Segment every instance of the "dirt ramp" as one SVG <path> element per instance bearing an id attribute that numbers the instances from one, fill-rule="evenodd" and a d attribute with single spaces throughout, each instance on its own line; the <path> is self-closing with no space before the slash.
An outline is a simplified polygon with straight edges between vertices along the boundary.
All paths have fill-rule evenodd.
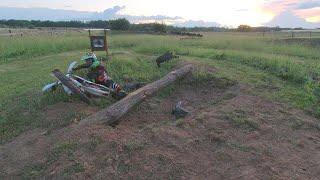
<path id="1" fill-rule="evenodd" d="M 320 145 L 319 126 L 318 120 L 307 115 L 303 112 L 280 103 L 268 101 L 256 96 L 246 94 L 246 86 L 224 78 L 218 78 L 213 76 L 190 76 L 165 89 L 146 101 L 135 107 L 133 111 L 124 116 L 120 124 L 114 128 L 102 125 L 86 126 L 78 136 L 69 136 L 68 132 L 76 123 L 61 129 L 55 129 L 50 134 L 44 135 L 38 133 L 25 136 L 37 141 L 26 148 L 24 137 L 18 137 L 25 143 L 18 146 L 15 141 L 1 146 L 2 157 L 1 165 L 3 178 L 16 177 L 58 179 L 64 178 L 79 179 L 202 179 L 295 179 L 311 179 L 319 176 Z M 177 119 L 171 114 L 172 108 L 178 101 L 183 101 L 183 106 L 191 112 L 186 118 Z M 23 152 L 29 154 L 23 160 L 19 160 L 19 154 Z"/>

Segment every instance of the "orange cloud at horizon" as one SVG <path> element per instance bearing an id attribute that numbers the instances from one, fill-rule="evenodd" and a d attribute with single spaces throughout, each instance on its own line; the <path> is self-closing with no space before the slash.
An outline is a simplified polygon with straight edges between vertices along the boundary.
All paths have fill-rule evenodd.
<path id="1" fill-rule="evenodd" d="M 294 11 L 296 15 L 300 16 L 300 17 L 304 18 L 309 22 L 320 22 L 320 7 L 316 7 L 318 8 L 306 9 L 296 10 Z"/>
<path id="2" fill-rule="evenodd" d="M 298 4 L 303 2 L 300 0 L 274 0 L 272 1 L 267 3 L 263 6 L 262 6 L 260 11 L 273 17 L 277 16 L 278 15 L 283 12 L 287 11 L 291 11 L 296 15 L 304 19 L 309 22 L 320 22 L 320 7 L 313 8 L 307 9 L 298 9 L 296 8 Z"/>
<path id="3" fill-rule="evenodd" d="M 301 0 L 274 0 L 266 4 L 261 8 L 263 12 L 270 14 L 273 14 L 274 16 L 286 10 L 291 10 L 293 6 L 297 4 L 299 2 L 301 2 Z"/>

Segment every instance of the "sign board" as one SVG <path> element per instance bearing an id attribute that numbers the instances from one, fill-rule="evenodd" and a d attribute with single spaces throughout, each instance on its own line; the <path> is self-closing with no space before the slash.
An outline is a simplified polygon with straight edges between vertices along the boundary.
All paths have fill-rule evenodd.
<path id="1" fill-rule="evenodd" d="M 109 29 L 86 29 L 89 33 L 90 41 L 91 51 L 105 51 L 108 56 L 108 52 L 107 35 L 107 31 L 109 31 Z M 91 34 L 94 32 L 100 32 L 99 34 L 99 35 L 95 35 Z M 102 33 L 103 31 L 103 35 L 101 35 Z"/>
<path id="2" fill-rule="evenodd" d="M 91 48 L 92 51 L 107 51 L 106 37 L 104 36 L 90 36 Z"/>

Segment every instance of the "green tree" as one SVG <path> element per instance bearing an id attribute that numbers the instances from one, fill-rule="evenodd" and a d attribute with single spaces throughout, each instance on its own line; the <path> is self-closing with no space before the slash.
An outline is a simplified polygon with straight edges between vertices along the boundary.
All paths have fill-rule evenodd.
<path id="1" fill-rule="evenodd" d="M 127 19 L 123 18 L 122 19 L 112 20 L 111 20 L 108 22 L 110 29 L 115 30 L 121 30 L 125 31 L 129 29 L 130 27 L 130 23 Z"/>
<path id="2" fill-rule="evenodd" d="M 166 25 L 164 23 L 160 24 L 161 23 L 154 23 L 153 26 L 153 31 L 155 32 L 166 33 L 166 29 L 167 29 Z"/>
<path id="3" fill-rule="evenodd" d="M 237 31 L 242 32 L 251 32 L 252 31 L 252 27 L 248 25 L 239 25 L 237 29 Z"/>

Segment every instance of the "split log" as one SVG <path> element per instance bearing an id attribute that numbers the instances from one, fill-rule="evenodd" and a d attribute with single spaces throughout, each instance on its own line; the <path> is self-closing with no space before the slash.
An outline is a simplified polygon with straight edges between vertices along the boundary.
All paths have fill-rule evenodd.
<path id="1" fill-rule="evenodd" d="M 108 125 L 113 125 L 118 123 L 122 120 L 120 118 L 124 115 L 133 107 L 162 88 L 175 81 L 178 79 L 183 77 L 192 70 L 192 64 L 188 64 L 176 70 L 171 72 L 161 79 L 147 85 L 126 96 L 125 98 L 104 109 L 80 122 L 79 126 L 84 126 L 93 124 L 104 123 Z"/>
<path id="2" fill-rule="evenodd" d="M 60 82 L 71 90 L 71 92 L 80 97 L 80 99 L 88 104 L 92 103 L 91 102 L 87 95 L 81 91 L 81 90 L 77 85 L 76 87 L 75 83 L 62 73 L 61 72 L 60 70 L 56 69 L 51 73 L 56 77 L 56 78 L 60 80 Z"/>

